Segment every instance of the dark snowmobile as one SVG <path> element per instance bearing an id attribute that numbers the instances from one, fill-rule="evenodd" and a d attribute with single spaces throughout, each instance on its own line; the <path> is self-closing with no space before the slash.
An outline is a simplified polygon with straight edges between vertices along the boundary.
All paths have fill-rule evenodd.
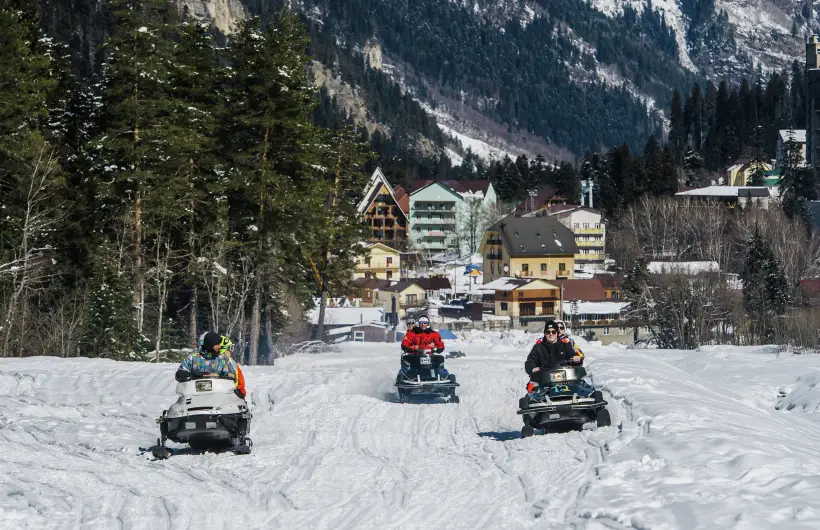
<path id="1" fill-rule="evenodd" d="M 164 445 L 168 439 L 178 443 L 188 443 L 193 450 L 202 450 L 231 451 L 237 454 L 250 454 L 252 443 L 248 436 L 251 416 L 246 402 L 235 390 L 235 385 L 232 380 L 211 378 L 198 378 L 177 384 L 176 393 L 180 396 L 177 402 L 170 406 L 157 420 L 160 427 L 161 437 L 151 451 L 155 458 L 164 459 L 169 457 L 174 453 Z"/>
<path id="2" fill-rule="evenodd" d="M 586 369 L 580 366 L 563 366 L 536 372 L 531 379 L 539 384 L 534 390 L 519 400 L 518 414 L 522 415 L 524 423 L 521 433 L 522 437 L 532 436 L 535 429 L 542 429 L 560 424 L 578 427 L 593 420 L 599 427 L 611 425 L 611 419 L 602 392 L 595 389 L 586 379 Z"/>
<path id="3" fill-rule="evenodd" d="M 397 375 L 395 384 L 401 402 L 406 402 L 411 395 L 418 394 L 434 395 L 449 398 L 450 402 L 459 403 L 459 397 L 454 393 L 459 385 L 454 374 L 450 374 L 443 380 L 440 375 L 440 370 L 444 363 L 444 356 L 426 350 L 415 354 L 403 354 L 401 358 L 401 369 Z"/>

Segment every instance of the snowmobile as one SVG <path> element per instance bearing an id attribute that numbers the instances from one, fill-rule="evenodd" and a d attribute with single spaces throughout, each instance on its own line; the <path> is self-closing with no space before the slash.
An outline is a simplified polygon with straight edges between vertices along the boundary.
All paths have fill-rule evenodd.
<path id="1" fill-rule="evenodd" d="M 424 350 L 414 354 L 403 354 L 401 358 L 402 367 L 397 376 L 395 385 L 397 388 L 400 402 L 405 403 L 411 395 L 418 394 L 436 395 L 447 398 L 453 403 L 459 403 L 459 397 L 454 393 L 459 385 L 456 381 L 455 374 L 450 374 L 443 380 L 440 375 L 440 370 L 444 362 L 444 356 L 434 353 L 430 350 Z"/>
<path id="2" fill-rule="evenodd" d="M 587 374 L 585 368 L 580 366 L 563 366 L 534 373 L 531 379 L 539 385 L 519 400 L 518 414 L 522 415 L 524 425 L 520 435 L 525 438 L 533 435 L 536 429 L 543 429 L 559 424 L 579 427 L 588 422 L 596 422 L 598 427 L 609 426 L 611 422 L 609 411 L 605 408 L 607 404 L 601 391 L 595 389 L 585 378 Z"/>
<path id="3" fill-rule="evenodd" d="M 166 459 L 174 453 L 164 445 L 168 439 L 178 443 L 188 443 L 192 449 L 199 451 L 210 450 L 225 450 L 240 454 L 249 454 L 253 443 L 247 436 L 249 431 L 251 415 L 246 402 L 237 391 L 233 380 L 199 376 L 195 379 L 178 383 L 175 392 L 181 397 L 157 418 L 161 436 L 151 451 L 155 458 Z"/>

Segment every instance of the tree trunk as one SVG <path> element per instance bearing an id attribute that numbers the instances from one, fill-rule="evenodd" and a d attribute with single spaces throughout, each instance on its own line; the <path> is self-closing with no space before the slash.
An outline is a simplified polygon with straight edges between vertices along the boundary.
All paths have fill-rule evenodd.
<path id="1" fill-rule="evenodd" d="M 267 364 L 272 365 L 276 364 L 275 363 L 273 329 L 270 304 L 266 304 L 265 317 L 265 327 L 266 341 L 268 353 L 267 360 Z"/>
<path id="2" fill-rule="evenodd" d="M 190 341 L 190 345 L 194 350 L 198 350 L 198 335 L 197 330 L 198 318 L 198 304 L 197 289 L 195 286 L 193 289 L 190 307 L 190 321 L 189 325 Z"/>
<path id="3" fill-rule="evenodd" d="M 142 199 L 138 192 L 135 204 L 135 225 L 134 229 L 135 261 L 134 304 L 137 310 L 137 328 L 140 335 L 143 331 L 144 313 L 144 284 L 142 276 L 142 268 L 143 260 L 141 244 L 142 238 Z"/>
<path id="4" fill-rule="evenodd" d="M 254 300 L 251 318 L 250 343 L 250 349 L 247 363 L 253 365 L 257 364 L 260 338 L 261 316 L 262 281 L 260 271 L 257 270 L 256 284 L 254 291 Z"/>
<path id="5" fill-rule="evenodd" d="M 325 326 L 324 322 L 325 318 L 325 311 L 327 303 L 327 291 L 325 284 L 324 277 L 322 277 L 322 282 L 321 289 L 319 313 L 318 318 L 316 336 L 316 340 L 325 341 Z"/>

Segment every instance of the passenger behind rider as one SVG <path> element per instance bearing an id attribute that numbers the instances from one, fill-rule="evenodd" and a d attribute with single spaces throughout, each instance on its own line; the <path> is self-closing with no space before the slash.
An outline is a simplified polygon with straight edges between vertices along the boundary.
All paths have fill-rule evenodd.
<path id="1" fill-rule="evenodd" d="M 579 365 L 583 363 L 583 356 L 577 355 L 570 342 L 559 339 L 559 327 L 555 321 L 548 321 L 545 326 L 543 339 L 539 339 L 533 347 L 525 363 L 525 370 L 532 380 L 527 386 L 527 391 L 531 392 L 538 387 L 537 381 L 539 372 L 568 364 Z"/>
<path id="2" fill-rule="evenodd" d="M 568 332 L 565 323 L 561 320 L 555 321 L 559 331 L 559 339 L 564 342 L 567 342 L 571 344 L 574 350 L 576 355 L 581 357 L 581 364 L 583 364 L 584 355 L 582 351 L 578 346 L 573 339 L 568 336 Z"/>
<path id="3" fill-rule="evenodd" d="M 227 351 L 223 351 L 223 337 L 213 332 L 208 332 L 202 337 L 199 351 L 188 355 L 180 364 L 174 378 L 179 382 L 183 382 L 202 377 L 214 377 L 228 379 L 236 382 L 238 369 L 236 364 Z M 242 391 L 244 393 L 244 377 Z M 238 388 L 236 393 L 241 393 Z"/>
<path id="4" fill-rule="evenodd" d="M 234 359 L 236 370 L 236 386 L 237 394 L 244 399 L 246 398 L 245 380 L 244 375 L 238 362 Z M 221 354 L 227 355 L 233 359 L 235 354 L 236 346 L 227 336 L 221 336 L 220 353 Z"/>

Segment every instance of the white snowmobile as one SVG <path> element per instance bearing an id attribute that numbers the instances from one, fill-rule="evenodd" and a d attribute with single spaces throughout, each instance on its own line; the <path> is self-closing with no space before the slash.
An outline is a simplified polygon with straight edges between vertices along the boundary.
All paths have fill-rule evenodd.
<path id="1" fill-rule="evenodd" d="M 239 454 L 249 454 L 253 443 L 247 436 L 249 431 L 251 415 L 246 402 L 236 391 L 235 384 L 232 380 L 207 377 L 198 378 L 178 383 L 176 389 L 179 399 L 156 420 L 160 427 L 161 437 L 151 451 L 155 458 L 166 459 L 174 453 L 164 445 L 167 439 L 180 443 L 188 443 L 193 450 L 227 450 Z"/>

